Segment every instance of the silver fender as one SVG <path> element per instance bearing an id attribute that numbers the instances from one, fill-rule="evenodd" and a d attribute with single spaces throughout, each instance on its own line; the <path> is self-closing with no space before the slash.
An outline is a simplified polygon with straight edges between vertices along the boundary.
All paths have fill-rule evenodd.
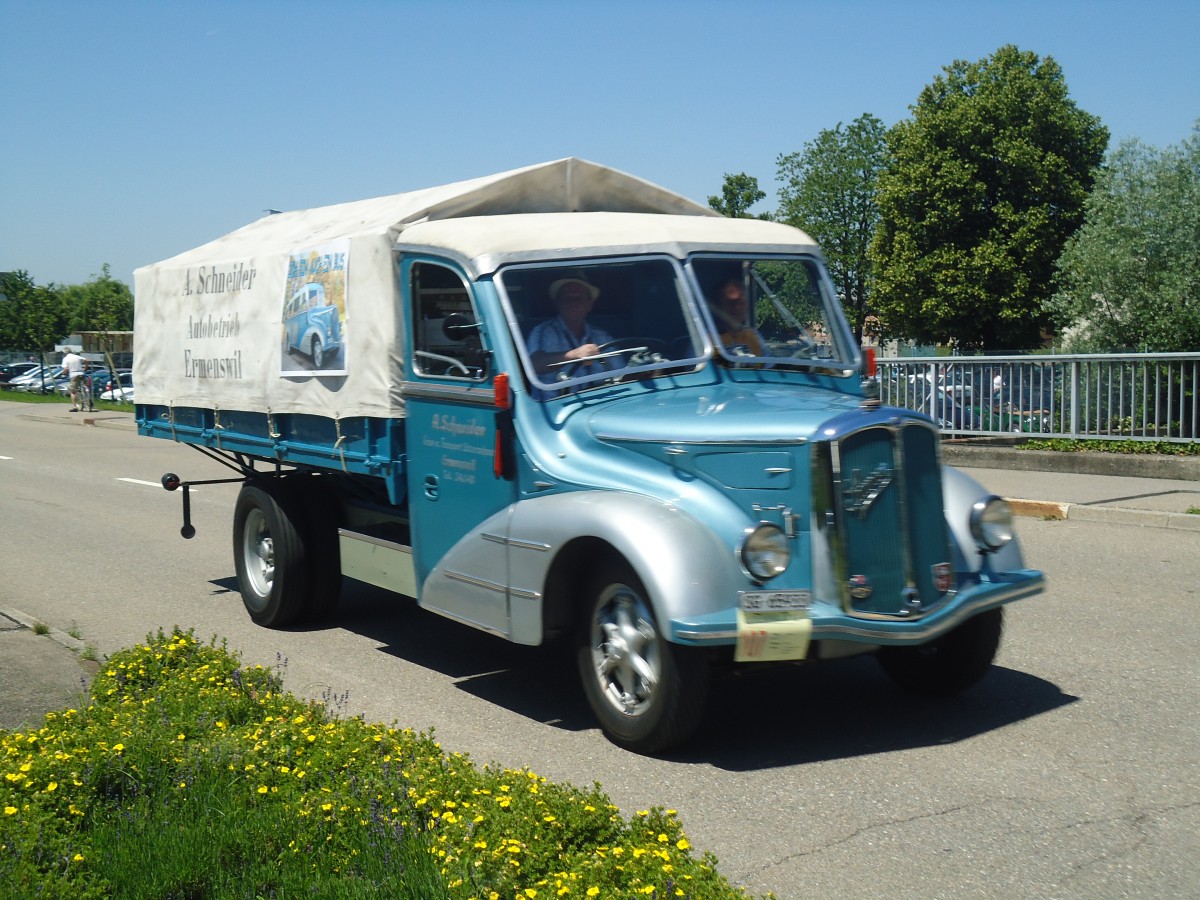
<path id="1" fill-rule="evenodd" d="M 543 604 L 548 576 L 558 553 L 579 539 L 596 539 L 606 544 L 629 563 L 643 582 L 663 634 L 669 634 L 669 620 L 718 611 L 735 602 L 739 582 L 745 583 L 733 548 L 692 516 L 667 503 L 641 495 L 599 491 L 579 491 L 526 499 L 516 504 L 509 525 L 509 576 L 512 639 L 522 643 L 540 643 L 543 636 Z M 581 604 L 588 599 L 579 595 L 570 599 Z"/>
<path id="2" fill-rule="evenodd" d="M 959 571 L 978 572 L 984 565 L 985 555 L 980 553 L 970 530 L 970 515 L 973 505 L 978 501 L 995 495 L 976 480 L 959 470 L 948 466 L 942 466 L 942 484 L 945 515 L 954 546 L 955 566 Z M 1025 568 L 1019 539 L 1015 538 L 1008 545 L 997 552 L 986 555 L 988 568 L 998 571 L 1017 571 Z"/>

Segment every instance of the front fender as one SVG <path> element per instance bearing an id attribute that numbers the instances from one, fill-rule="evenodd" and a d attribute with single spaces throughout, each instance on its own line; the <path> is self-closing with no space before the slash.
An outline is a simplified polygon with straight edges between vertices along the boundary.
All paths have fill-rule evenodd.
<path id="1" fill-rule="evenodd" d="M 981 553 L 970 530 L 970 514 L 973 505 L 978 501 L 995 495 L 976 480 L 959 470 L 949 466 L 942 466 L 943 499 L 946 521 L 952 538 L 956 569 L 960 571 L 979 572 L 983 567 L 986 559 L 988 568 L 994 571 L 1017 571 L 1025 568 L 1020 542 L 1016 537 L 1006 546 L 995 552 L 986 555 Z"/>
<path id="2" fill-rule="evenodd" d="M 663 633 L 671 634 L 671 620 L 695 617 L 729 607 L 744 579 L 733 549 L 701 522 L 673 505 L 641 495 L 599 491 L 579 491 L 532 498 L 516 504 L 510 524 L 509 535 L 513 638 L 524 643 L 540 643 L 543 621 L 541 603 L 536 610 L 520 606 L 514 598 L 535 595 L 544 601 L 551 570 L 559 553 L 576 542 L 587 539 L 603 542 L 632 566 L 644 585 Z M 538 641 L 525 640 L 530 628 L 538 629 Z M 586 602 L 586 597 L 572 596 L 574 602 Z"/>

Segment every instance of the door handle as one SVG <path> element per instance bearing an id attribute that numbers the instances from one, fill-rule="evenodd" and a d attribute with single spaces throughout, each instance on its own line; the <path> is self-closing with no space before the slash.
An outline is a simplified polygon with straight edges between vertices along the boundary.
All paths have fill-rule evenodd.
<path id="1" fill-rule="evenodd" d="M 425 496 L 430 500 L 434 500 L 438 499 L 439 489 L 439 481 L 437 476 L 433 475 L 428 475 L 424 477 L 423 487 Z"/>

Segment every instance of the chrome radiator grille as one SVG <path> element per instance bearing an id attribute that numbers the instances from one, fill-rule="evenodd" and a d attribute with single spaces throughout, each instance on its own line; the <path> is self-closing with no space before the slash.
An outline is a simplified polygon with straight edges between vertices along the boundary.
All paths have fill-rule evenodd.
<path id="1" fill-rule="evenodd" d="M 922 423 L 906 423 L 893 426 L 873 426 L 842 435 L 837 440 L 814 446 L 814 500 L 817 505 L 817 522 L 830 546 L 833 581 L 839 586 L 843 605 L 848 613 L 868 617 L 916 617 L 942 604 L 953 589 L 953 584 L 938 465 L 937 433 Z"/>

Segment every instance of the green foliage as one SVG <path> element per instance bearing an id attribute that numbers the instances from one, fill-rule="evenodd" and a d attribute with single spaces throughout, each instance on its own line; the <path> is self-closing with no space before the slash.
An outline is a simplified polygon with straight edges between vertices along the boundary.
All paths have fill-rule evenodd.
<path id="1" fill-rule="evenodd" d="M 586 791 L 550 782 L 530 771 L 475 766 L 467 755 L 444 752 L 431 736 L 330 715 L 325 707 L 284 693 L 279 671 L 242 664 L 223 647 L 176 630 L 114 655 L 95 675 L 87 708 L 48 714 L 41 729 L 0 733 L 0 882 L 12 897 L 226 897 L 271 896 L 470 898 L 629 896 L 720 898 L 745 897 L 717 873 L 711 853 L 695 856 L 673 811 L 653 809 L 624 820 L 598 786 Z"/>
<path id="2" fill-rule="evenodd" d="M 124 331 L 133 328 L 133 296 L 128 286 L 112 278 L 106 263 L 100 275 L 81 285 L 63 287 L 52 284 L 37 286 L 25 270 L 0 275 L 0 292 L 8 298 L 0 303 L 0 350 L 47 351 L 69 334 L 85 331 Z"/>
<path id="3" fill-rule="evenodd" d="M 1175 442 L 1090 439 L 1059 439 L 1031 439 L 1022 444 L 1023 449 L 1043 450 L 1061 452 L 1100 452 L 1130 455 L 1155 455 L 1200 456 L 1200 442 L 1184 443 Z"/>
<path id="4" fill-rule="evenodd" d="M 885 127 L 879 119 L 866 112 L 847 126 L 823 130 L 798 153 L 779 156 L 777 163 L 778 175 L 782 183 L 778 219 L 809 232 L 821 245 L 833 281 L 857 338 L 861 339 L 868 308 L 871 280 L 869 247 L 880 216 L 876 199 L 878 178 L 887 160 Z"/>
<path id="5" fill-rule="evenodd" d="M 0 276 L 0 291 L 7 299 L 0 303 L 0 349 L 45 351 L 52 350 L 55 342 L 66 334 L 67 314 L 61 290 L 53 285 L 37 286 L 26 271 L 17 271 Z"/>
<path id="6" fill-rule="evenodd" d="M 1045 306 L 1053 292 L 1054 265 L 1067 239 L 1082 223 L 1083 205 L 1108 140 L 1107 128 L 1069 99 L 1062 72 L 1056 61 L 1007 45 L 979 62 L 956 61 L 920 93 L 912 118 L 898 123 L 887 135 L 892 159 L 879 181 L 880 224 L 870 251 L 876 277 L 873 302 L 889 334 L 989 351 L 1035 347 L 1047 318 Z"/>
<path id="7" fill-rule="evenodd" d="M 756 216 L 749 212 L 750 207 L 765 198 L 766 194 L 759 187 L 757 179 L 744 173 L 734 175 L 725 173 L 721 196 L 712 195 L 708 199 L 709 207 L 722 215 L 732 218 L 752 218 L 769 219 L 771 215 L 766 213 Z"/>
<path id="8" fill-rule="evenodd" d="M 1130 139 L 1111 154 L 1086 204 L 1084 225 L 1068 242 L 1059 262 L 1060 291 L 1054 296 L 1053 307 L 1063 324 L 1071 326 L 1064 343 L 1073 352 L 1136 350 L 1156 352 L 1193 351 L 1200 347 L 1200 121 L 1195 123 L 1190 140 L 1160 151 Z"/>
<path id="9" fill-rule="evenodd" d="M 104 264 L 100 275 L 81 285 L 67 287 L 63 291 L 64 300 L 70 316 L 69 325 L 70 332 L 131 330 L 133 326 L 133 295 L 128 286 L 112 278 L 108 264 Z"/>

